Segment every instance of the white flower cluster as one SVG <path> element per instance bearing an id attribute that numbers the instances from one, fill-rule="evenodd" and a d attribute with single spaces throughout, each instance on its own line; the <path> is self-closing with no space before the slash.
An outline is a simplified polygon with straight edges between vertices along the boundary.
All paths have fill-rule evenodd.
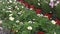
<path id="1" fill-rule="evenodd" d="M 9 16 L 12 16 L 14 14 L 9 14 Z"/>
<path id="2" fill-rule="evenodd" d="M 32 21 L 28 21 L 28 23 L 32 23 Z"/>
<path id="3" fill-rule="evenodd" d="M 2 24 L 2 20 L 0 20 L 0 24 Z"/>
<path id="4" fill-rule="evenodd" d="M 23 8 L 24 8 L 24 6 L 20 6 Z"/>
<path id="5" fill-rule="evenodd" d="M 18 6 L 15 6 L 16 9 L 19 10 Z"/>
<path id="6" fill-rule="evenodd" d="M 56 34 L 56 32 L 53 33 Z"/>
<path id="7" fill-rule="evenodd" d="M 40 3 L 37 4 L 40 6 Z"/>
<path id="8" fill-rule="evenodd" d="M 52 24 L 56 24 L 56 21 L 52 20 L 51 22 Z"/>
<path id="9" fill-rule="evenodd" d="M 39 1 L 41 0 L 37 0 Z"/>
<path id="10" fill-rule="evenodd" d="M 12 0 L 9 0 L 10 3 L 12 3 Z"/>
<path id="11" fill-rule="evenodd" d="M 27 27 L 28 30 L 32 30 L 32 27 L 30 26 Z"/>
<path id="12" fill-rule="evenodd" d="M 39 4 L 40 0 L 38 0 L 38 4 L 40 7 L 40 2 Z"/>
<path id="13" fill-rule="evenodd" d="M 43 17 L 45 15 L 41 14 L 37 14 L 38 17 Z"/>
<path id="14" fill-rule="evenodd" d="M 11 9 L 10 11 L 5 11 L 8 12 L 12 13 Z"/>
<path id="15" fill-rule="evenodd" d="M 33 10 L 33 8 L 30 8 L 30 10 Z M 27 9 L 28 9 L 28 8 L 27 7 Z"/>
<path id="16" fill-rule="evenodd" d="M 60 2 L 60 1 L 57 1 L 55 4 L 56 7 Z"/>
<path id="17" fill-rule="evenodd" d="M 14 21 L 15 18 L 11 16 L 10 18 L 9 16 L 9 20 Z"/>
<path id="18" fill-rule="evenodd" d="M 19 23 L 21 21 L 17 20 L 16 19 L 16 23 Z"/>

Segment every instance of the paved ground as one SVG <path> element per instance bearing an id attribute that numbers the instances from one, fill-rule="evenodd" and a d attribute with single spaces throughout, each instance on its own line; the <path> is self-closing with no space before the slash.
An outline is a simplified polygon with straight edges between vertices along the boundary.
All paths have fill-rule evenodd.
<path id="1" fill-rule="evenodd" d="M 10 34 L 10 31 L 6 29 L 4 29 L 0 27 L 0 34 Z"/>

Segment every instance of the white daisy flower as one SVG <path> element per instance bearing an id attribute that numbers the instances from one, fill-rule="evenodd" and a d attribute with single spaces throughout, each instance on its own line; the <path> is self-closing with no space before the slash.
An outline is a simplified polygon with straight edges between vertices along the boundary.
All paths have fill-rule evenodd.
<path id="1" fill-rule="evenodd" d="M 2 20 L 0 20 L 0 25 L 2 22 Z"/>
<path id="2" fill-rule="evenodd" d="M 16 20 L 16 23 L 21 22 L 18 20 Z"/>
<path id="3" fill-rule="evenodd" d="M 56 21 L 52 20 L 51 22 L 52 24 L 56 24 Z"/>
<path id="4" fill-rule="evenodd" d="M 40 3 L 37 4 L 40 6 Z"/>
<path id="5" fill-rule="evenodd" d="M 14 14 L 9 14 L 9 16 L 12 16 Z"/>
<path id="6" fill-rule="evenodd" d="M 30 26 L 27 27 L 28 30 L 32 30 L 32 27 Z"/>
<path id="7" fill-rule="evenodd" d="M 14 17 L 9 17 L 9 20 L 14 21 Z"/>
<path id="8" fill-rule="evenodd" d="M 32 23 L 32 21 L 28 21 L 28 23 Z"/>

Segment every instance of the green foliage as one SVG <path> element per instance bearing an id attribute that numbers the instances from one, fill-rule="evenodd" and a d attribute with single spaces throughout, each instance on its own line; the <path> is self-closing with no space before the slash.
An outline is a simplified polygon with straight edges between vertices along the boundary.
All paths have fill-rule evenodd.
<path id="1" fill-rule="evenodd" d="M 53 12 L 55 12 L 57 17 L 60 19 L 60 4 L 59 4 L 55 7 L 55 11 Z"/>
<path id="2" fill-rule="evenodd" d="M 33 5 L 39 8 L 40 6 L 38 4 L 38 0 L 24 0 L 27 2 L 32 5 Z M 40 2 L 39 1 L 39 3 L 40 3 Z"/>
<path id="3" fill-rule="evenodd" d="M 53 34 L 55 32 L 58 34 L 60 33 L 60 26 L 54 25 L 47 18 L 44 17 L 39 17 L 36 15 L 35 11 L 27 9 L 23 5 L 16 1 L 12 0 L 13 2 L 12 3 L 7 3 L 8 1 L 5 0 L 0 0 L 0 1 L 2 1 L 2 2 L 0 2 L 1 4 L 0 4 L 0 17 L 3 22 L 2 24 L 3 28 L 6 28 L 10 30 L 12 29 L 13 31 L 18 31 L 18 32 L 16 32 L 16 34 L 35 34 L 36 31 L 44 31 L 47 34 L 48 33 L 48 34 Z M 11 21 L 9 18 L 9 17 L 14 17 L 14 20 Z M 31 26 L 32 27 L 32 30 L 30 30 L 27 27 Z M 12 16 L 9 16 L 10 14 L 14 14 Z M 5 3 L 3 4 L 3 2 Z M 11 9 L 9 9 L 10 7 Z M 19 20 L 19 22 L 17 20 Z M 11 18 L 11 19 L 13 19 Z M 17 7 L 16 6 L 17 6 Z M 23 8 L 22 7 L 23 7 Z M 17 22 L 16 21 L 17 21 Z M 30 21 L 30 22 L 29 22 Z M 42 29 L 42 30 L 41 30 Z M 11 34 L 12 34 L 12 33 Z"/>

